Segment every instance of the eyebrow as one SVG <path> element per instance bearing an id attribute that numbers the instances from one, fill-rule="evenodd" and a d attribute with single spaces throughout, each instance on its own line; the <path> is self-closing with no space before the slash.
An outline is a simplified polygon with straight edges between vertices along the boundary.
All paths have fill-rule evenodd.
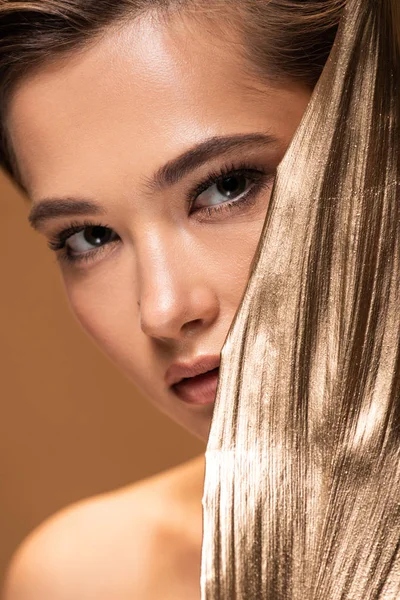
<path id="1" fill-rule="evenodd" d="M 97 203 L 89 200 L 76 198 L 59 198 L 57 199 L 46 199 L 42 200 L 32 207 L 28 218 L 29 222 L 34 229 L 40 229 L 40 226 L 46 221 L 57 218 L 71 216 L 103 215 L 107 212 Z"/>
<path id="2" fill-rule="evenodd" d="M 208 139 L 185 152 L 181 155 L 167 163 L 146 180 L 145 184 L 152 191 L 161 190 L 176 184 L 187 175 L 207 162 L 231 151 L 243 149 L 250 146 L 267 146 L 278 143 L 278 139 L 274 136 L 264 133 L 253 133 L 251 134 L 239 134 L 228 136 L 216 136 Z"/>
<path id="3" fill-rule="evenodd" d="M 217 136 L 210 138 L 188 150 L 176 158 L 168 162 L 155 172 L 152 176 L 145 179 L 145 187 L 151 192 L 163 190 L 174 185 L 194 170 L 213 159 L 233 151 L 255 146 L 267 146 L 278 143 L 278 139 L 274 136 L 264 133 L 254 133 L 250 134 L 240 134 L 228 136 Z M 41 200 L 34 204 L 28 218 L 29 222 L 34 229 L 39 229 L 42 224 L 49 220 L 63 217 L 74 216 L 103 215 L 107 212 L 97 203 L 91 200 L 80 198 L 65 197 L 67 198 L 50 198 Z"/>

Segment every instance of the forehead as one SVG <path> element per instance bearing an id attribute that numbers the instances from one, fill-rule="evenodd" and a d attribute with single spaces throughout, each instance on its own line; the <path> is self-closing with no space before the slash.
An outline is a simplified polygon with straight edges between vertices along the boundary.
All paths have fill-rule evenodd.
<path id="1" fill-rule="evenodd" d="M 143 172 L 172 158 L 186 148 L 209 136 L 252 130 L 264 116 L 283 124 L 291 106 L 282 104 L 282 93 L 265 85 L 258 89 L 246 79 L 246 65 L 242 62 L 239 51 L 232 51 L 233 45 L 200 25 L 179 20 L 167 23 L 147 17 L 110 29 L 98 40 L 85 49 L 45 66 L 18 85 L 11 101 L 7 120 L 11 138 L 23 177 L 32 195 L 55 193 L 57 186 L 63 192 L 67 183 L 79 180 L 80 186 L 89 185 L 92 192 L 102 177 L 115 173 L 122 179 Z"/>

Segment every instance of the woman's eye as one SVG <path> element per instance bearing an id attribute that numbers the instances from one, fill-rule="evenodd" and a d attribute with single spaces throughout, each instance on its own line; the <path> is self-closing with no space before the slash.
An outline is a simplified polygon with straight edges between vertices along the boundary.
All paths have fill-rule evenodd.
<path id="1" fill-rule="evenodd" d="M 248 176 L 241 174 L 234 174 L 232 175 L 221 179 L 217 182 L 209 187 L 203 192 L 196 197 L 196 208 L 206 207 L 220 204 L 223 202 L 231 200 L 237 200 L 247 193 L 252 186 L 256 183 Z"/>
<path id="2" fill-rule="evenodd" d="M 65 241 L 65 245 L 68 249 L 68 250 L 74 254 L 84 253 L 105 245 L 117 239 L 117 234 L 112 230 L 106 227 L 98 226 L 93 226 L 89 227 L 86 227 L 82 230 L 72 235 Z"/>

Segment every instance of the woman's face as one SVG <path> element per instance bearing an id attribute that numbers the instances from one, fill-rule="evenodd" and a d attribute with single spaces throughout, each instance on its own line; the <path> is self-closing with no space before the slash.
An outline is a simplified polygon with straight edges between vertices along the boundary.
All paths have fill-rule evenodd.
<path id="1" fill-rule="evenodd" d="M 210 428 L 217 377 L 206 376 L 172 388 L 169 367 L 177 362 L 190 363 L 203 356 L 218 357 L 245 289 L 267 210 L 274 174 L 309 102 L 310 92 L 299 84 L 268 84 L 246 74 L 246 65 L 235 47 L 198 24 L 178 20 L 167 24 L 144 18 L 111 30 L 89 47 L 43 67 L 18 85 L 9 108 L 8 125 L 21 173 L 32 201 L 32 224 L 49 239 L 57 254 L 71 306 L 82 326 L 111 358 L 160 409 L 196 435 L 206 440 Z M 216 365 L 212 361 L 203 366 L 203 371 Z"/>

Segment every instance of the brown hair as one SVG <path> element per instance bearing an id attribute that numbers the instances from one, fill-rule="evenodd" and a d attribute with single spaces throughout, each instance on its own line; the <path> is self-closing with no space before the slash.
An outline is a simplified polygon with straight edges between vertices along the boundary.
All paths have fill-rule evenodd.
<path id="1" fill-rule="evenodd" d="M 149 11 L 168 12 L 185 8 L 195 8 L 197 16 L 220 20 L 222 26 L 226 26 L 226 6 L 230 5 L 232 18 L 229 22 L 236 24 L 240 21 L 240 28 L 243 35 L 245 53 L 258 75 L 266 77 L 298 79 L 312 88 L 316 84 L 331 49 L 345 0 L 215 0 L 211 2 L 213 11 L 205 10 L 210 0 L 99 0 L 33 0 L 29 2 L 18 0 L 0 0 L 0 165 L 22 186 L 5 123 L 6 104 L 15 85 L 32 70 L 66 53 L 77 50 L 96 40 L 108 26 L 136 17 Z M 217 8 L 224 10 L 224 18 L 217 12 Z"/>

